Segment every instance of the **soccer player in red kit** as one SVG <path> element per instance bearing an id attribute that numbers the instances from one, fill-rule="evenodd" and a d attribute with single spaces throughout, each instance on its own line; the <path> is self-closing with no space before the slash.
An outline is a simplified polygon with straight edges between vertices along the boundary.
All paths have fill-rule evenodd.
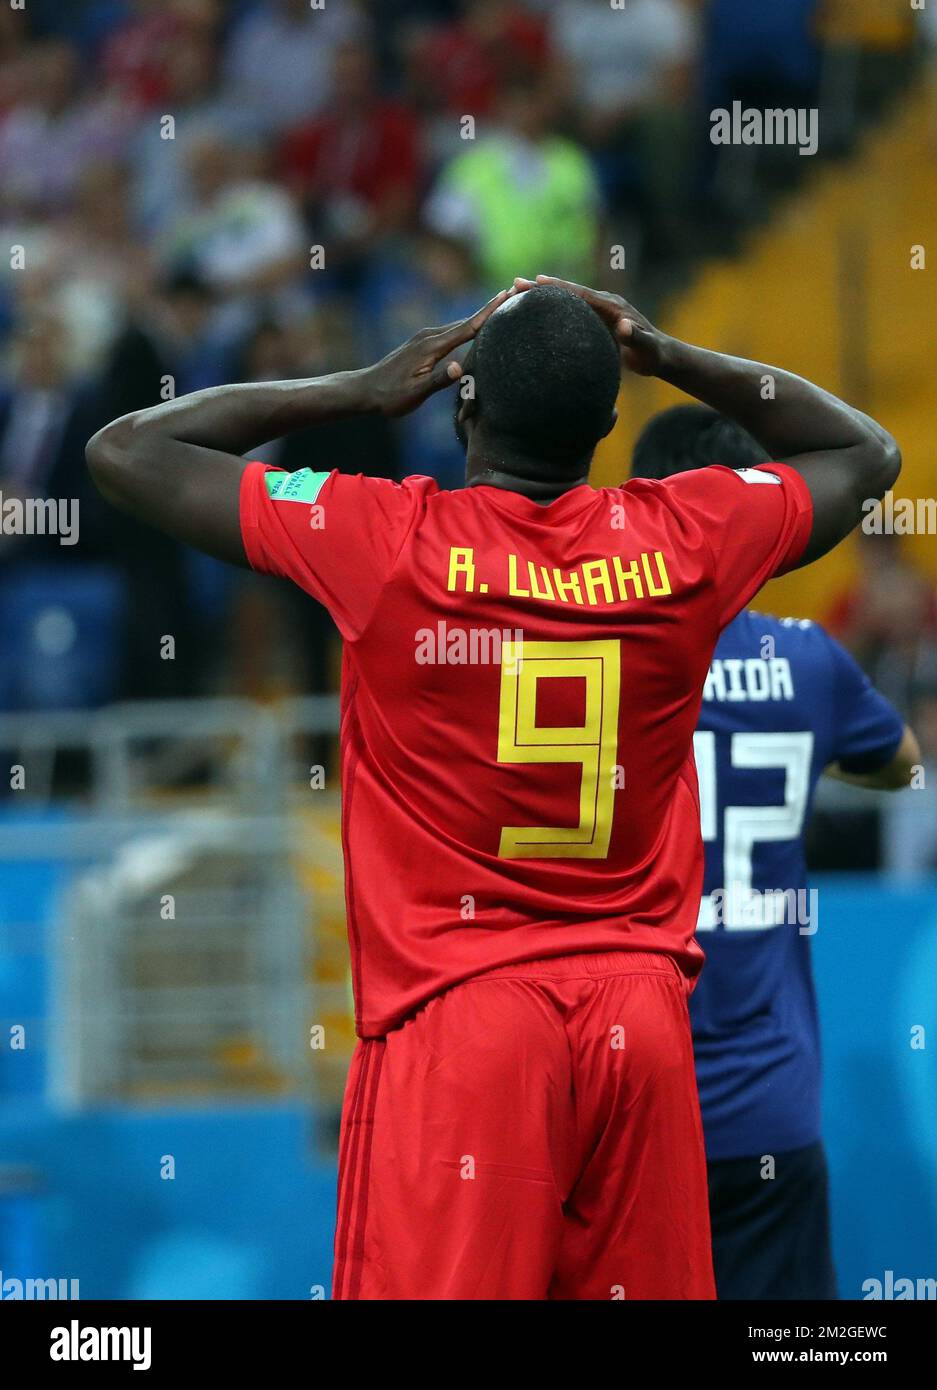
<path id="1" fill-rule="evenodd" d="M 693 940 L 703 870 L 692 738 L 716 637 L 770 575 L 821 555 L 862 518 L 862 501 L 891 487 L 899 467 L 894 442 L 872 421 L 796 376 L 670 340 L 621 299 L 541 277 L 517 281 L 470 320 L 422 333 L 373 367 L 310 381 L 246 384 L 205 391 L 116 420 L 89 443 L 88 459 L 101 491 L 118 505 L 214 555 L 292 580 L 328 607 L 344 636 L 341 742 L 346 896 L 359 1037 L 343 1114 L 334 1296 L 345 1299 L 684 1299 L 713 1297 L 705 1168 L 685 1000 L 703 959 Z M 612 426 L 621 367 L 661 377 L 740 421 L 778 463 L 739 472 L 718 468 L 594 491 L 587 481 L 594 446 Z M 300 469 L 291 475 L 239 457 L 273 437 L 330 418 L 373 410 L 397 416 L 457 380 L 457 427 L 467 449 L 467 489 L 443 493 L 427 477 L 393 481 Z M 475 339 L 461 367 L 452 353 Z"/>

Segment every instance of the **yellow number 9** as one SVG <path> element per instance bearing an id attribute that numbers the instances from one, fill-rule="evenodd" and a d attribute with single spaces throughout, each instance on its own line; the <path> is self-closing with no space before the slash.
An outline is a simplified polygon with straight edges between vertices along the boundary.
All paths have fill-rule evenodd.
<path id="1" fill-rule="evenodd" d="M 614 807 L 620 689 L 620 641 L 612 639 L 577 642 L 528 642 L 503 646 L 497 760 L 504 763 L 581 763 L 580 822 L 576 827 L 502 827 L 498 856 L 506 858 L 607 858 Z M 582 727 L 553 727 L 536 725 L 537 682 L 553 678 L 583 678 L 586 687 L 585 716 Z"/>

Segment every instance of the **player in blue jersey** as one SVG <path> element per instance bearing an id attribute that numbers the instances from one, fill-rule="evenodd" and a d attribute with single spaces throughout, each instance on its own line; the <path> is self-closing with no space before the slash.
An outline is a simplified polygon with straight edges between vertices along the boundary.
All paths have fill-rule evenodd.
<path id="1" fill-rule="evenodd" d="M 814 622 L 775 618 L 746 609 L 722 632 L 707 679 L 695 745 L 707 866 L 697 934 L 708 959 L 690 1003 L 696 1064 L 707 1151 L 714 1259 L 718 1296 L 724 1299 L 831 1299 L 837 1297 L 830 1246 L 826 1164 L 820 1134 L 820 1066 L 818 1026 L 810 959 L 810 939 L 819 924 L 816 898 L 807 888 L 804 836 L 817 784 L 824 772 L 874 789 L 906 787 L 920 754 L 913 734 L 843 648 Z M 657 479 L 716 463 L 744 469 L 765 462 L 765 453 L 740 426 L 704 406 L 678 406 L 654 417 L 637 440 L 632 475 Z"/>

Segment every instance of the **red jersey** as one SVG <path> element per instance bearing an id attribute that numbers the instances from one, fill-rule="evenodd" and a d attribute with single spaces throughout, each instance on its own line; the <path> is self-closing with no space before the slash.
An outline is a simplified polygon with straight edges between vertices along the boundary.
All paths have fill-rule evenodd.
<path id="1" fill-rule="evenodd" d="M 718 634 L 771 576 L 797 562 L 809 536 L 812 511 L 809 490 L 794 469 L 774 464 L 741 471 L 710 467 L 660 481 L 634 480 L 619 488 L 576 487 L 548 506 L 488 485 L 448 493 L 424 476 L 402 482 L 302 469 L 292 475 L 252 462 L 243 473 L 240 525 L 252 568 L 291 579 L 329 609 L 344 638 L 341 744 L 346 899 L 358 1030 L 362 1037 L 380 1037 L 450 985 L 492 968 L 552 956 L 625 949 L 666 952 L 693 978 L 703 957 L 693 938 L 701 890 L 703 861 L 692 741 L 706 675 Z"/>

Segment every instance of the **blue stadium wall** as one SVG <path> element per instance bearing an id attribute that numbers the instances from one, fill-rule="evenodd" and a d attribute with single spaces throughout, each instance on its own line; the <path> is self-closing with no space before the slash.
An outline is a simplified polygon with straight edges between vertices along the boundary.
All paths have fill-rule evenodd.
<path id="1" fill-rule="evenodd" d="M 0 1018 L 6 1025 L 0 1038 L 0 1181 L 0 1278 L 78 1278 L 81 1298 L 222 1298 L 309 1299 L 329 1290 L 335 1179 L 333 1164 L 318 1159 L 313 1115 L 291 1105 L 140 1111 L 122 1108 L 76 1113 L 59 1112 L 44 1098 L 44 1078 L 26 1053 L 9 1052 L 8 1024 L 44 1005 L 43 958 L 25 975 L 4 947 L 4 924 L 16 921 L 15 904 L 26 892 L 52 894 L 60 874 L 52 864 L 6 872 L 0 900 Z M 875 877 L 820 880 L 820 928 L 813 941 L 824 1038 L 826 1136 L 831 1168 L 836 1251 L 841 1297 L 858 1298 L 867 1279 L 937 1278 L 937 881 L 909 891 L 886 888 Z M 18 1191 L 8 1176 L 20 1168 L 33 1174 L 33 1185 Z M 174 1155 L 174 1180 L 159 1177 L 163 1154 Z M 912 1030 L 922 1028 L 926 1046 L 914 1048 Z"/>

